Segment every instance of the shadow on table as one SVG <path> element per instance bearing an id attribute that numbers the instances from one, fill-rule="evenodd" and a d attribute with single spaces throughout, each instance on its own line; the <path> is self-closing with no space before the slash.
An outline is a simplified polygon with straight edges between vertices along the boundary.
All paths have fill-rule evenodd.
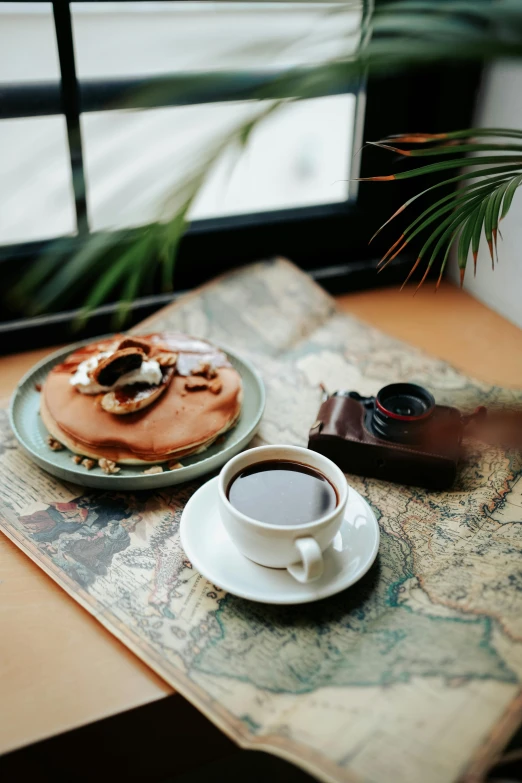
<path id="1" fill-rule="evenodd" d="M 40 783 L 70 783 L 74 782 L 113 783 L 126 779 L 145 781 L 152 783 L 207 783 L 211 781 L 231 783 L 267 783 L 308 783 L 314 779 L 289 763 L 265 753 L 241 750 L 182 697 L 176 694 L 154 703 L 89 725 L 10 753 L 0 758 L 0 780 L 5 782 L 34 780 Z"/>

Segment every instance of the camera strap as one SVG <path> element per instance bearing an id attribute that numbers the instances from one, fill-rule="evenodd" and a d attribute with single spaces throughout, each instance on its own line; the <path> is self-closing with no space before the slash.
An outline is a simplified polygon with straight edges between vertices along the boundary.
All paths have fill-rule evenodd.
<path id="1" fill-rule="evenodd" d="M 472 413 L 468 414 L 461 414 L 461 424 L 465 427 L 473 421 L 479 421 L 484 419 L 487 415 L 487 408 L 484 406 L 478 406 Z"/>
<path id="2" fill-rule="evenodd" d="M 505 408 L 498 410 L 487 410 L 485 406 L 479 406 L 470 414 L 461 416 L 462 427 L 466 428 L 466 433 L 491 445 L 501 446 L 505 448 L 522 450 L 522 410 Z"/>

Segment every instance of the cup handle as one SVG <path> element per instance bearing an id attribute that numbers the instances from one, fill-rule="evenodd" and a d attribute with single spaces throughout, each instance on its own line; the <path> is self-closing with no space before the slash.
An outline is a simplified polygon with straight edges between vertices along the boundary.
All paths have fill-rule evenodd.
<path id="1" fill-rule="evenodd" d="M 295 540 L 296 547 L 301 557 L 302 563 L 293 564 L 287 567 L 288 572 L 298 581 L 302 583 L 310 582 L 320 578 L 323 572 L 324 565 L 322 552 L 316 540 L 312 537 L 303 537 Z"/>

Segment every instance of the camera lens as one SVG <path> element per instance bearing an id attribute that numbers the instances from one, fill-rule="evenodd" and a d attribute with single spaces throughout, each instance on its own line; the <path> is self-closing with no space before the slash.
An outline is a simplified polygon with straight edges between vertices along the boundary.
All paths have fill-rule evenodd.
<path id="1" fill-rule="evenodd" d="M 399 383 L 389 385 L 380 390 L 375 401 L 375 407 L 371 422 L 371 427 L 375 435 L 381 438 L 398 442 L 414 442 L 421 437 L 423 426 L 432 413 L 435 406 L 435 401 L 432 395 L 425 389 L 415 384 L 405 383 Z"/>

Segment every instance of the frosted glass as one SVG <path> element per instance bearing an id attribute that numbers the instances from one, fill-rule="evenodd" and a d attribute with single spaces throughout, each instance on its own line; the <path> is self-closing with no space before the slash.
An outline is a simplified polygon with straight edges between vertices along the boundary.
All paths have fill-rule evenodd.
<path id="1" fill-rule="evenodd" d="M 329 57 L 353 52 L 358 42 L 361 18 L 361 6 L 351 2 L 349 9 L 346 3 L 244 2 L 140 2 L 108 3 L 71 3 L 78 74 L 82 78 L 106 78 L 149 75 L 168 72 L 246 69 L 266 69 L 309 63 Z"/>
<path id="2" fill-rule="evenodd" d="M 65 120 L 61 115 L 40 118 L 0 120 L 0 244 L 5 244 L 50 238 L 75 232 L 76 226 L 71 176 L 68 152 Z"/>
<path id="3" fill-rule="evenodd" d="M 207 150 L 258 108 L 249 103 L 228 103 L 151 110 L 90 113 L 82 116 L 89 213 L 93 229 L 143 224 L 161 216 L 168 196 L 203 157 Z M 194 219 L 342 202 L 348 198 L 348 181 L 352 159 L 352 143 L 356 100 L 354 94 L 308 100 L 289 105 L 265 120 L 251 138 L 245 151 L 240 155 L 229 153 L 212 169 L 192 209 L 190 217 Z"/>
<path id="4" fill-rule="evenodd" d="M 37 3 L 4 3 L 0 2 L 0 83 L 55 81 L 59 80 L 59 64 L 51 2 Z"/>

